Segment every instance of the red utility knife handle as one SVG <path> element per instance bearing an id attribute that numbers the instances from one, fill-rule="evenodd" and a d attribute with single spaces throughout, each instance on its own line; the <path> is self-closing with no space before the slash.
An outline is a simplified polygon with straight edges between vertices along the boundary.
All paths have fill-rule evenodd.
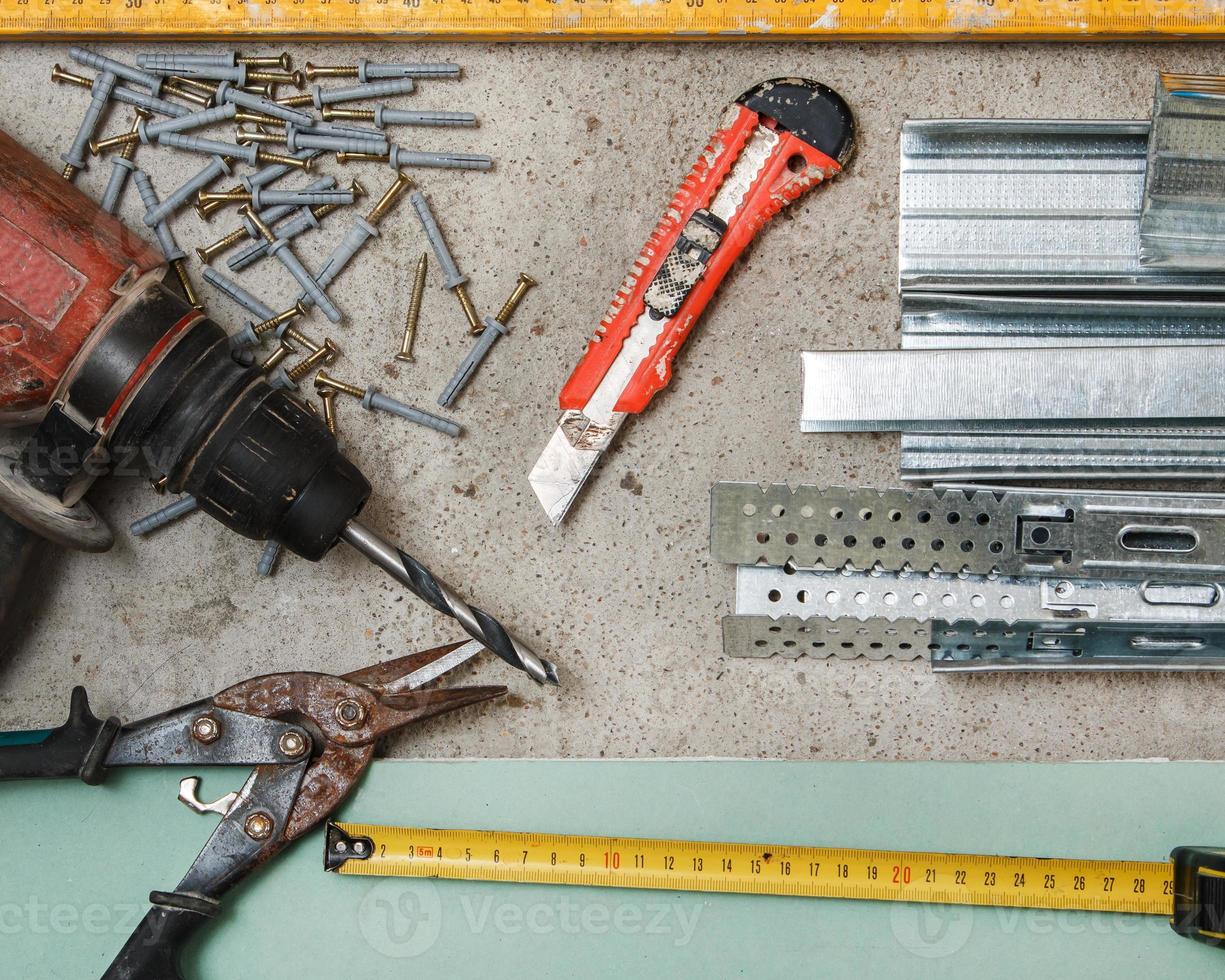
<path id="1" fill-rule="evenodd" d="M 780 137 L 751 182 L 745 198 L 732 216 L 703 273 L 632 376 L 615 406 L 617 412 L 638 413 L 671 379 L 673 359 L 733 264 L 767 221 L 810 188 L 841 171 L 843 161 L 830 156 L 789 131 L 778 130 Z M 716 131 L 681 186 L 614 297 L 584 355 L 559 395 L 562 410 L 580 410 L 587 404 L 620 351 L 629 333 L 646 309 L 644 296 L 695 211 L 709 206 L 759 124 L 775 129 L 774 120 L 745 105 L 735 104 L 725 125 Z"/>

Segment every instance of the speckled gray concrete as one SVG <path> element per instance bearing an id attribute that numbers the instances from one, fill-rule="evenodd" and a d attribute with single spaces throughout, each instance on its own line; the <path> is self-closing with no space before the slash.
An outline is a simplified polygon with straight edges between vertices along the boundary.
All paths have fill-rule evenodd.
<path id="1" fill-rule="evenodd" d="M 477 111 L 483 124 L 477 132 L 401 130 L 403 142 L 425 149 L 461 148 L 496 156 L 494 174 L 419 173 L 482 309 L 499 305 L 521 269 L 542 280 L 454 413 L 468 431 L 458 442 L 340 401 L 340 424 L 353 456 L 377 485 L 365 516 L 560 664 L 564 687 L 543 690 L 491 658 L 465 676 L 511 686 L 508 703 L 449 717 L 388 747 L 396 755 L 1022 759 L 1225 757 L 1204 721 L 1225 709 L 1225 678 L 1205 676 L 932 676 L 924 663 L 725 660 L 718 621 L 733 603 L 733 571 L 708 559 L 708 486 L 720 479 L 883 485 L 897 479 L 895 439 L 799 434 L 800 348 L 897 347 L 895 286 L 897 139 L 906 117 L 959 116 L 1141 117 L 1147 113 L 1154 69 L 1219 70 L 1221 46 L 697 45 L 693 46 L 366 46 L 369 58 L 455 59 L 467 67 L 464 81 L 423 83 L 414 106 Z M 0 729 L 59 723 L 71 684 L 86 683 L 98 707 L 132 718 L 194 698 L 260 671 L 311 668 L 339 671 L 460 636 L 456 629 L 342 546 L 317 567 L 289 556 L 273 580 L 255 578 L 259 548 L 198 515 L 142 541 L 123 534 L 107 556 L 62 555 L 31 585 L 44 594 L 40 612 L 0 664 Z M 780 74 L 804 74 L 834 85 L 857 111 L 860 150 L 848 173 L 783 215 L 752 249 L 683 353 L 674 385 L 625 430 L 619 446 L 562 529 L 547 526 L 525 477 L 556 420 L 556 394 L 637 250 L 727 101 L 759 79 Z M 335 373 L 374 384 L 428 408 L 469 345 L 456 304 L 431 279 L 413 366 L 392 361 L 422 233 L 404 209 L 333 291 L 351 324 L 332 333 L 346 352 Z M 7 47 L 0 58 L 0 125 L 50 161 L 66 146 L 86 103 L 80 90 L 52 85 L 47 72 L 67 46 Z M 144 482 L 111 482 L 94 499 L 118 529 L 160 502 Z M 138 157 L 165 192 L 199 162 L 145 149 Z M 274 262 L 243 278 L 279 310 L 295 293 Z M 343 230 L 334 219 L 299 248 L 316 263 Z M 198 245 L 231 222 L 204 229 L 192 215 L 175 221 L 180 241 Z M 345 61 L 355 49 L 298 48 L 299 60 Z M 237 310 L 206 292 L 214 316 L 236 323 Z M 99 194 L 109 168 L 96 167 L 81 184 Z M 373 189 L 387 173 L 367 166 L 360 175 Z M 309 332 L 325 333 L 317 313 Z"/>

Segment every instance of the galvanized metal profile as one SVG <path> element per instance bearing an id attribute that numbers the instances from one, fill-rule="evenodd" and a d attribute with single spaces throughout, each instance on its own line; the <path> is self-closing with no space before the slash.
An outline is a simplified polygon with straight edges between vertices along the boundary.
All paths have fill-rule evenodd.
<path id="1" fill-rule="evenodd" d="M 1144 428 L 1122 427 L 1072 431 L 1040 427 L 963 432 L 909 432 L 902 434 L 900 463 L 903 480 L 925 482 L 1054 479 L 1136 480 L 1179 479 L 1218 479 L 1225 473 L 1225 428 L 1207 426 L 1199 428 Z"/>
<path id="2" fill-rule="evenodd" d="M 1027 348 L 936 350 L 803 352 L 804 377 L 801 430 L 807 432 L 902 431 L 917 429 L 972 428 L 1016 421 L 1077 425 L 1085 423 L 1225 420 L 1225 345 L 1190 346 Z"/>
<path id="3" fill-rule="evenodd" d="M 1225 625 L 1225 588 L 1213 579 L 1192 583 L 1179 581 L 992 576 L 939 573 L 799 569 L 792 566 L 741 566 L 736 572 L 736 615 L 832 619 L 939 620 L 975 622 L 1064 621 L 1079 620 L 1179 624 L 1190 622 Z"/>
<path id="4" fill-rule="evenodd" d="M 1139 229 L 1149 129 L 1148 121 L 958 119 L 906 121 L 901 133 L 899 259 L 899 289 L 973 292 L 1070 291 L 1225 292 L 1225 274 L 1190 273 L 1144 266 L 1141 262 Z"/>
<path id="5" fill-rule="evenodd" d="M 961 487 L 924 489 L 852 489 L 723 482 L 712 487 L 711 552 L 715 560 L 734 565 L 793 565 L 803 568 L 937 571 L 982 575 L 1147 579 L 1156 578 L 1196 583 L 1225 579 L 1225 494 L 1159 493 Z"/>
<path id="6" fill-rule="evenodd" d="M 1225 669 L 1225 627 L 1213 624 L 1184 625 L 1082 621 L 1045 623 L 959 622 L 937 619 L 926 622 L 911 620 L 838 620 L 738 615 L 723 617 L 724 654 L 737 657 L 804 656 L 846 659 L 914 659 L 927 653 L 934 672 L 1028 671 L 1172 671 Z"/>
<path id="7" fill-rule="evenodd" d="M 1090 297 L 984 295 L 918 292 L 901 296 L 902 349 L 1159 345 L 1164 344 L 1188 345 L 1225 343 L 1225 303 L 1169 298 L 1129 299 Z"/>

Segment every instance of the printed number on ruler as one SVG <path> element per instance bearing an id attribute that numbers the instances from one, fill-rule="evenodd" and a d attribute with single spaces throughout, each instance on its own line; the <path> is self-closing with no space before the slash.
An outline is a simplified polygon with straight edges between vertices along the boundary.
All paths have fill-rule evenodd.
<path id="1" fill-rule="evenodd" d="M 543 883 L 997 906 L 1093 910 L 1170 916 L 1173 906 L 1171 864 L 1156 862 L 1062 859 L 696 842 L 623 838 L 576 837 L 491 831 L 440 830 L 336 824 L 343 833 L 373 841 L 372 857 L 348 860 L 338 869 L 340 873 Z"/>
<path id="2" fill-rule="evenodd" d="M 905 37 L 1009 39 L 1150 36 L 1204 38 L 1225 38 L 1225 22 L 1218 4 L 1198 0 L 899 0 L 262 0 L 258 4 L 227 0 L 0 0 L 0 38 L 116 36 L 216 38 L 228 34 L 294 35 L 316 38 L 431 34 L 439 37 L 515 39 L 721 37 L 768 35 L 772 38 L 884 39 Z"/>

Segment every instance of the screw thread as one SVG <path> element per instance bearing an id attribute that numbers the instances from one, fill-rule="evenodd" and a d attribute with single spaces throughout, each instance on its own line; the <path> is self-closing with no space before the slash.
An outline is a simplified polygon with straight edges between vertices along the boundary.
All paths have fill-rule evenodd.
<path id="1" fill-rule="evenodd" d="M 275 100 L 277 104 L 287 108 L 293 108 L 313 105 L 313 95 L 306 93 L 287 97 Z"/>
<path id="2" fill-rule="evenodd" d="M 250 201 L 252 195 L 243 188 L 237 188 L 220 192 L 200 192 L 197 196 L 198 203 L 205 208 L 213 210 L 225 203 Z"/>
<path id="3" fill-rule="evenodd" d="M 292 63 L 289 52 L 283 52 L 279 55 L 269 56 L 240 56 L 235 59 L 236 63 L 252 68 L 278 68 L 284 71 L 290 71 Z"/>
<path id="4" fill-rule="evenodd" d="M 185 299 L 193 308 L 202 309 L 202 304 L 189 277 L 184 259 L 178 259 L 171 262 L 170 266 L 179 282 Z"/>
<path id="5" fill-rule="evenodd" d="M 271 331 L 299 315 L 301 311 L 297 305 L 279 313 L 272 317 L 259 322 L 252 325 L 252 332 L 259 336 Z"/>
<path id="6" fill-rule="evenodd" d="M 309 80 L 313 81 L 319 78 L 352 77 L 358 77 L 358 70 L 356 66 L 346 66 L 330 65 L 316 66 L 308 62 L 305 67 L 305 77 Z"/>
<path id="7" fill-rule="evenodd" d="M 365 110 L 338 108 L 326 106 L 322 109 L 322 118 L 326 121 L 372 121 L 376 118 L 374 110 Z"/>
<path id="8" fill-rule="evenodd" d="M 227 250 L 239 242 L 249 237 L 249 232 L 245 227 L 241 227 L 210 244 L 196 249 L 197 254 L 203 264 L 209 264 L 213 258 Z"/>
<path id="9" fill-rule="evenodd" d="M 325 348 L 302 333 L 294 327 L 290 326 L 285 328 L 284 335 L 302 346 L 312 353 L 315 353 Z"/>
<path id="10" fill-rule="evenodd" d="M 323 347 L 314 351 L 303 361 L 296 365 L 287 372 L 290 380 L 297 382 L 301 380 L 317 367 L 325 363 L 332 355 L 332 349 L 325 343 Z"/>
<path id="11" fill-rule="evenodd" d="M 83 87 L 88 88 L 92 86 L 92 81 L 86 77 L 69 72 L 61 67 L 58 63 L 52 66 L 51 76 L 52 80 L 57 82 L 73 84 Z"/>
<path id="12" fill-rule="evenodd" d="M 516 286 L 500 310 L 495 318 L 501 323 L 506 324 L 522 301 L 526 293 L 538 283 L 526 274 L 520 273 Z"/>
<path id="13" fill-rule="evenodd" d="M 310 172 L 313 168 L 313 162 L 311 158 L 299 158 L 292 156 L 270 152 L 261 147 L 257 148 L 256 157 L 257 162 L 265 164 L 275 164 L 289 166 L 300 170 Z"/>
<path id="14" fill-rule="evenodd" d="M 325 424 L 329 431 L 334 437 L 337 433 L 337 428 L 335 410 L 335 399 L 336 393 L 335 389 L 325 387 L 319 391 L 319 396 L 323 404 L 323 415 Z"/>
<path id="15" fill-rule="evenodd" d="M 484 329 L 464 283 L 460 283 L 453 288 L 469 326 L 469 333 L 475 335 L 481 333 Z"/>

